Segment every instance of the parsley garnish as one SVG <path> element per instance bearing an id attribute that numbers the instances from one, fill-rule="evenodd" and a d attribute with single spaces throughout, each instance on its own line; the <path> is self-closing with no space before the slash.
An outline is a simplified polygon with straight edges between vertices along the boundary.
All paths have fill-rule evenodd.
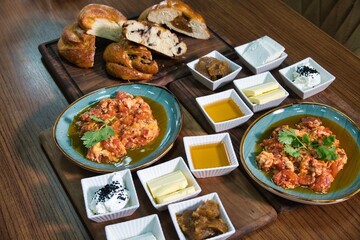
<path id="1" fill-rule="evenodd" d="M 101 119 L 94 116 L 90 116 L 90 119 L 103 124 L 98 130 L 85 132 L 83 136 L 82 135 L 81 140 L 83 140 L 83 143 L 86 148 L 89 148 L 93 146 L 97 143 L 107 139 L 115 135 L 115 133 L 112 127 L 108 126 L 108 124 L 114 119 L 112 118 L 106 121 L 104 121 Z"/>
<path id="2" fill-rule="evenodd" d="M 329 136 L 325 136 L 322 140 L 322 145 L 317 140 L 311 141 L 310 137 L 306 134 L 300 137 L 296 136 L 294 129 L 284 130 L 286 129 L 279 131 L 278 141 L 285 145 L 284 149 L 286 153 L 293 157 L 297 157 L 301 155 L 300 150 L 302 148 L 308 150 L 310 148 L 315 150 L 320 160 L 327 160 L 329 161 L 337 159 L 336 148 L 335 146 L 332 146 L 335 141 L 336 137 L 333 135 Z"/>

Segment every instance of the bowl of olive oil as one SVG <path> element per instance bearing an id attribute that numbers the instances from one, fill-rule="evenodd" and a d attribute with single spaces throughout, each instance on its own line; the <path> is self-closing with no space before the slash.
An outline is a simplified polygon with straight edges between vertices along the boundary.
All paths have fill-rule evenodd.
<path id="1" fill-rule="evenodd" d="M 185 151 L 190 171 L 192 172 L 195 177 L 199 178 L 203 178 L 219 176 L 228 174 L 238 167 L 239 164 L 231 141 L 230 135 L 227 133 L 218 133 L 216 134 L 205 135 L 199 136 L 192 136 L 184 137 L 183 139 Z"/>

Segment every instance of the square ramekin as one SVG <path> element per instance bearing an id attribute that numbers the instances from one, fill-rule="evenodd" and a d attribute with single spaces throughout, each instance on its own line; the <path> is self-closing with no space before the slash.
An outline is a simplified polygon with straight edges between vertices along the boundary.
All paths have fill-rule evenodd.
<path id="1" fill-rule="evenodd" d="M 198 97 L 197 96 L 196 101 L 205 117 L 215 132 L 219 132 L 231 129 L 245 123 L 247 121 L 253 116 L 253 113 L 239 96 L 234 89 L 230 89 L 225 91 L 204 96 Z M 230 98 L 233 100 L 240 109 L 244 115 L 240 117 L 220 122 L 215 122 L 209 115 L 204 108 L 204 106 L 219 101 L 224 100 Z"/>
<path id="2" fill-rule="evenodd" d="M 87 216 L 90 219 L 96 222 L 102 222 L 124 217 L 132 215 L 139 207 L 139 203 L 137 194 L 132 177 L 130 169 L 126 169 L 117 172 L 105 174 L 93 177 L 81 179 L 81 183 L 83 192 L 84 200 Z M 123 179 L 126 188 L 129 192 L 129 201 L 125 207 L 119 211 L 106 213 L 102 214 L 94 214 L 90 209 L 90 204 L 94 195 L 96 191 L 103 187 L 107 184 L 111 183 L 111 177 L 116 173 L 121 175 Z"/>
<path id="3" fill-rule="evenodd" d="M 150 233 L 158 240 L 165 240 L 163 232 L 158 215 L 156 214 L 151 215 L 123 222 L 105 226 L 105 232 L 107 240 L 123 240 L 135 237 L 138 237 L 143 234 Z"/>
<path id="4" fill-rule="evenodd" d="M 170 203 L 176 202 L 197 196 L 201 191 L 201 189 L 195 178 L 194 178 L 182 157 L 176 158 L 163 163 L 137 171 L 137 174 L 146 193 L 152 204 L 156 209 L 160 211 L 165 210 Z M 172 201 L 166 203 L 158 204 L 153 197 L 146 183 L 150 180 L 172 172 L 177 171 L 178 170 L 182 171 L 186 178 L 189 186 L 195 186 L 195 192 Z"/>
<path id="5" fill-rule="evenodd" d="M 279 105 L 290 95 L 273 76 L 269 71 L 266 71 L 266 72 L 251 76 L 235 80 L 234 81 L 235 88 L 241 97 L 253 112 L 257 112 L 261 111 L 278 106 Z M 283 90 L 286 94 L 284 96 L 263 104 L 255 104 L 249 100 L 249 98 L 244 94 L 243 89 L 266 83 L 268 83 L 269 82 L 275 82 L 279 84 L 279 88 Z"/>
<path id="6" fill-rule="evenodd" d="M 267 63 L 263 64 L 259 66 L 255 66 L 248 62 L 243 56 L 243 55 L 248 47 L 255 41 L 258 39 L 255 40 L 250 42 L 236 47 L 234 49 L 238 55 L 241 61 L 249 70 L 255 74 L 257 74 L 274 69 L 281 65 L 283 61 L 287 58 L 288 54 L 284 52 L 281 53 L 280 57 L 274 60 Z"/>
<path id="7" fill-rule="evenodd" d="M 185 210 L 189 210 L 193 211 L 196 210 L 199 206 L 208 200 L 212 200 L 218 203 L 220 212 L 220 218 L 224 220 L 228 227 L 228 231 L 227 232 L 214 237 L 207 239 L 216 240 L 223 240 L 228 238 L 235 233 L 235 229 L 230 219 L 227 214 L 223 205 L 217 193 L 212 193 L 205 195 L 188 200 L 172 204 L 168 207 L 171 218 L 176 230 L 178 236 L 180 240 L 184 240 L 187 239 L 180 227 L 177 221 L 177 214 L 182 214 Z"/>
<path id="8" fill-rule="evenodd" d="M 300 97 L 304 99 L 308 98 L 324 90 L 335 80 L 335 76 L 334 76 L 326 70 L 310 57 L 308 57 L 296 63 L 284 68 L 279 70 L 279 72 L 286 85 L 291 89 Z M 294 71 L 295 71 L 297 66 L 305 65 L 309 64 L 317 70 L 320 74 L 321 81 L 318 85 L 306 89 L 302 89 L 298 87 L 293 83 L 294 79 L 292 75 Z"/>
<path id="9" fill-rule="evenodd" d="M 219 59 L 217 60 L 225 61 L 227 62 L 232 70 L 232 72 L 225 76 L 217 80 L 212 80 L 206 77 L 205 76 L 195 69 L 196 64 L 198 63 L 200 58 L 186 64 L 189 68 L 195 79 L 202 83 L 204 85 L 208 88 L 213 91 L 222 86 L 232 81 L 242 69 L 242 67 L 224 56 L 224 55 L 215 50 L 202 57 L 213 57 Z"/>
<path id="10" fill-rule="evenodd" d="M 229 133 L 219 133 L 215 134 L 206 135 L 198 136 L 189 136 L 183 138 L 184 146 L 187 159 L 190 170 L 196 178 L 203 178 L 219 176 L 228 174 L 238 167 L 239 165 L 232 143 Z M 209 144 L 216 143 L 220 143 L 223 142 L 227 153 L 229 164 L 228 166 L 216 167 L 212 168 L 196 169 L 194 166 L 192 157 L 190 149 L 192 146 L 196 146 Z"/>

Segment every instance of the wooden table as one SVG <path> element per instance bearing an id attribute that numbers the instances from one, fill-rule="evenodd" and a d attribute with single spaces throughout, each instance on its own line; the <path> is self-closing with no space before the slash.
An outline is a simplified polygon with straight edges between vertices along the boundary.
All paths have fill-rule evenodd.
<path id="1" fill-rule="evenodd" d="M 61 84 L 55 82 L 54 73 L 38 50 L 39 45 L 58 38 L 64 26 L 73 21 L 79 10 L 88 3 L 97 2 L 115 6 L 129 18 L 135 17 L 146 7 L 158 2 L 141 0 L 131 3 L 119 1 L 70 1 L 40 0 L 36 1 L 6 0 L 0 6 L 2 33 L 0 37 L 0 79 L 1 103 L 0 158 L 3 165 L 0 171 L 1 197 L 0 231 L 2 239 L 90 239 L 94 237 L 94 228 L 90 228 L 83 214 L 79 210 L 79 203 L 69 189 L 83 174 L 67 174 L 74 171 L 67 161 L 62 167 L 69 166 L 68 171 L 61 174 L 54 162 L 50 161 L 44 145 L 40 145 L 39 136 L 43 138 L 48 132 L 57 117 L 72 99 Z M 360 123 L 360 92 L 360 85 L 358 79 L 360 75 L 360 60 L 346 49 L 289 8 L 281 1 L 254 0 L 250 1 L 212 0 L 186 1 L 195 9 L 202 13 L 213 35 L 222 40 L 221 51 L 236 59 L 235 54 L 227 50 L 267 34 L 284 45 L 289 56 L 281 66 L 286 66 L 310 56 L 337 77 L 335 82 L 323 92 L 306 100 L 328 104 L 344 112 L 358 124 Z M 359 213 L 360 199 L 359 194 L 340 204 L 321 206 L 304 206 L 286 211 L 280 206 L 272 205 L 278 212 L 276 220 L 255 230 L 250 227 L 242 239 L 356 239 L 360 237 Z M 185 86 L 191 79 L 183 63 L 179 62 L 153 83 L 165 85 L 175 93 L 178 86 Z M 211 132 L 205 125 L 195 123 L 189 130 L 193 134 Z M 303 101 L 290 91 L 290 96 L 284 103 Z M 267 193 L 260 192 L 270 205 L 278 201 L 271 198 Z M 251 74 L 245 67 L 238 77 L 243 77 Z M 185 111 L 191 122 L 192 106 Z M 173 151 L 181 151 L 179 140 Z M 240 132 L 245 131 L 247 125 L 238 128 Z M 277 71 L 273 71 L 275 77 L 280 80 Z M 202 86 L 195 84 L 197 93 Z M 254 186 L 254 195 L 259 190 Z M 70 181 L 64 181 L 64 176 L 68 177 Z M 163 228 L 171 227 L 167 222 Z"/>

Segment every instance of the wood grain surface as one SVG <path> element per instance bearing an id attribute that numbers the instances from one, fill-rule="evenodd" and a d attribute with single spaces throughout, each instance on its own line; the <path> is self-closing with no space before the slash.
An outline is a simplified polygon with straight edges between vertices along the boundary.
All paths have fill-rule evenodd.
<path id="1" fill-rule="evenodd" d="M 2 164 L 0 171 L 1 202 L 0 219 L 0 239 L 93 239 L 85 223 L 40 144 L 39 139 L 40 133 L 52 127 L 56 118 L 69 103 L 45 66 L 38 46 L 44 43 L 58 38 L 64 26 L 72 22 L 81 8 L 87 4 L 95 2 L 118 7 L 129 18 L 137 17 L 142 10 L 158 1 L 154 0 L 119 1 L 115 0 L 92 1 L 88 0 L 37 0 L 33 1 L 17 0 L 2 0 L 0 6 L 0 20 L 2 24 L 0 39 L 0 98 L 2 102 L 0 106 L 0 157 Z M 360 60 L 347 49 L 278 0 L 244 0 L 240 1 L 226 0 L 201 0 L 195 1 L 185 0 L 195 9 L 202 13 L 213 33 L 220 37 L 229 46 L 234 46 L 248 42 L 264 35 L 269 35 L 284 45 L 289 56 L 283 64 L 289 64 L 310 56 L 337 77 L 335 81 L 323 94 L 314 97 L 312 101 L 325 102 L 344 112 L 358 124 L 360 123 L 360 85 L 358 80 L 360 75 Z M 305 206 L 293 211 L 280 214 L 275 222 L 247 235 L 242 239 L 359 239 L 360 235 L 359 212 L 360 194 L 340 204 L 324 206 Z M 293 101 L 302 101 L 296 97 Z"/>
<path id="2" fill-rule="evenodd" d="M 202 190 L 200 195 L 217 192 L 229 216 L 234 226 L 236 231 L 230 239 L 238 239 L 276 220 L 277 214 L 275 210 L 252 185 L 247 179 L 246 175 L 242 173 L 238 168 L 229 175 L 204 179 L 196 179 Z M 80 180 L 87 177 L 96 176 L 95 174 L 76 166 L 59 151 L 54 142 L 51 128 L 42 132 L 40 136 L 41 143 L 64 186 L 76 208 L 94 239 L 105 239 L 104 232 L 105 225 L 113 224 L 134 219 L 153 214 L 158 214 L 166 239 L 177 239 L 175 230 L 169 214 L 167 210 L 161 211 L 157 211 L 152 205 L 145 192 L 137 175 L 133 171 L 132 175 L 137 192 L 140 206 L 133 215 L 125 218 L 100 223 L 96 223 L 87 219 Z M 186 157 L 183 146 L 182 139 L 185 136 L 202 135 L 207 134 L 190 114 L 187 110 L 183 108 L 183 127 L 173 147 L 157 164 L 173 159 L 180 156 L 186 161 Z"/>

